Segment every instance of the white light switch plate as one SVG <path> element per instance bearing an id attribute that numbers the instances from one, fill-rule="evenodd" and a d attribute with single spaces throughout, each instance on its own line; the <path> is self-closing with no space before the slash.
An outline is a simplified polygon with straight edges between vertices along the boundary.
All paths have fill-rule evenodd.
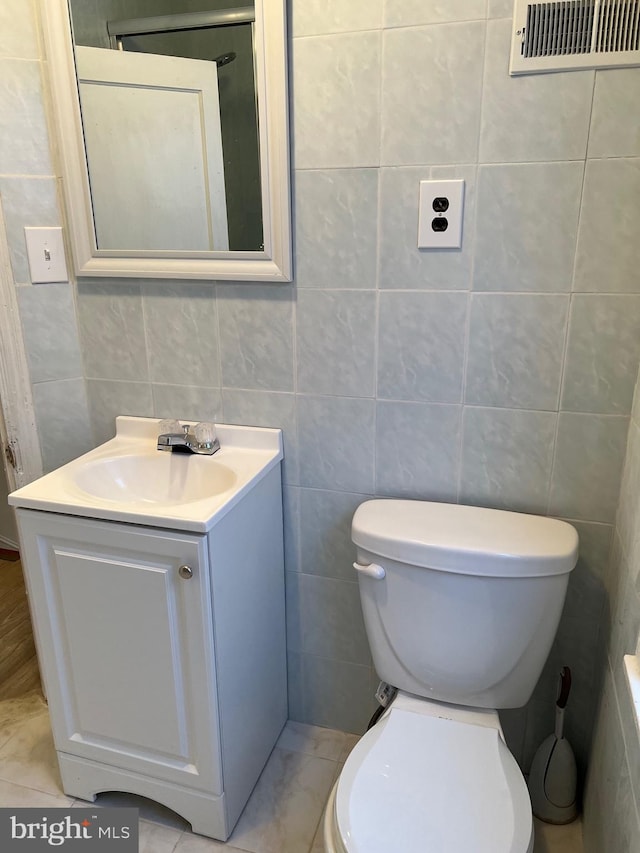
<path id="1" fill-rule="evenodd" d="M 464 179 L 450 180 L 420 181 L 418 233 L 418 248 L 460 248 L 462 244 L 462 227 L 464 207 Z"/>
<path id="2" fill-rule="evenodd" d="M 65 257 L 62 227 L 24 227 L 30 273 L 32 283 L 40 283 L 63 282 L 68 281 L 68 276 Z"/>

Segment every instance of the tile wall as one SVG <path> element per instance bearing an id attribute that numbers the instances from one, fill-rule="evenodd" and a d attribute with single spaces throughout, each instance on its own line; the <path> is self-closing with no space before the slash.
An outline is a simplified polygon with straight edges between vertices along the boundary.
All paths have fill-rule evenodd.
<path id="1" fill-rule="evenodd" d="M 631 421 L 610 565 L 605 579 L 606 599 L 603 626 L 607 653 L 603 691 L 600 698 L 595 736 L 586 792 L 584 837 L 586 853 L 623 853 L 640 849 L 640 730 L 623 669 L 623 656 L 640 652 L 640 383 L 637 388 Z"/>
<path id="2" fill-rule="evenodd" d="M 68 283 L 31 285 L 23 228 L 27 226 L 60 226 L 61 218 L 57 195 L 57 181 L 51 155 L 43 99 L 41 48 L 35 3 L 31 0 L 3 0 L 0 4 L 0 198 L 3 209 L 30 373 L 44 468 L 49 471 L 89 448 L 92 444 L 72 285 Z"/>
<path id="3" fill-rule="evenodd" d="M 290 40 L 296 279 L 293 285 L 81 281 L 77 289 L 80 346 L 94 443 L 111 435 L 115 414 L 173 416 L 281 426 L 286 436 L 285 487 L 290 714 L 296 720 L 353 731 L 361 730 L 371 712 L 375 681 L 361 617 L 348 529 L 353 509 L 371 494 L 458 501 L 556 515 L 576 521 L 583 544 L 552 658 L 529 707 L 503 717 L 512 747 L 525 766 L 539 740 L 551 730 L 556 673 L 562 663 L 572 665 L 575 683 L 567 720 L 582 766 L 586 761 L 603 656 L 599 627 L 605 608 L 604 582 L 640 349 L 640 207 L 640 142 L 634 110 L 640 96 L 640 69 L 508 78 L 510 0 L 350 0 L 290 0 Z M 52 289 L 21 287 L 23 316 L 33 370 L 73 371 L 73 375 L 36 373 L 40 385 L 81 390 L 70 294 L 63 284 L 57 300 Z M 427 178 L 464 177 L 467 191 L 463 250 L 426 252 L 416 249 L 418 181 Z M 8 133 L 17 158 L 26 156 L 38 60 L 2 60 L 18 70 L 15 85 L 0 85 L 0 116 L 21 91 L 23 119 L 11 119 Z M 18 225 L 37 212 L 53 190 L 46 148 L 27 157 L 44 190 L 33 197 L 18 193 L 15 203 L 37 205 L 17 215 Z M 3 3 L 0 51 L 23 17 L 23 2 Z M 42 353 L 53 326 L 68 330 L 60 354 Z M 82 415 L 70 428 L 80 448 L 86 441 L 86 421 Z M 13 235 L 15 263 L 20 271 L 20 230 Z M 70 455 L 62 428 L 54 452 Z"/>

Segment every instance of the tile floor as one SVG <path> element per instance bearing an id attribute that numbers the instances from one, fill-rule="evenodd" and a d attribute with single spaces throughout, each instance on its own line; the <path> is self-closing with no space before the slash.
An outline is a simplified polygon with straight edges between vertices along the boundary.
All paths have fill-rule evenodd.
<path id="1" fill-rule="evenodd" d="M 288 722 L 252 795 L 228 843 L 224 844 L 191 834 L 187 823 L 167 809 L 137 797 L 121 794 L 101 794 L 94 805 L 132 805 L 140 808 L 140 853 L 211 853 L 218 851 L 235 853 L 323 853 L 320 824 L 324 805 L 333 782 L 357 737 L 341 732 Z M 61 790 L 46 704 L 37 692 L 23 697 L 0 702 L 0 806 L 87 806 L 85 802 L 66 797 Z M 565 827 L 538 826 L 535 853 L 582 853 L 581 828 L 579 822 Z"/>

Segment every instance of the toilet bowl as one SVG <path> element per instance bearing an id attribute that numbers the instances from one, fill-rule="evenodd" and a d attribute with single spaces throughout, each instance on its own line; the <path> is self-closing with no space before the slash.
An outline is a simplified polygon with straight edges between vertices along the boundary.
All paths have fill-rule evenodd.
<path id="1" fill-rule="evenodd" d="M 553 519 L 488 509 L 414 501 L 372 500 L 360 505 L 353 519 L 352 538 L 357 547 L 357 570 L 366 629 L 376 670 L 382 679 L 400 690 L 377 723 L 361 738 L 349 757 L 332 792 L 324 817 L 324 841 L 326 853 L 532 853 L 533 823 L 527 787 L 518 764 L 505 743 L 497 710 L 526 704 L 546 660 L 561 613 L 569 575 L 577 560 L 577 533 L 570 524 Z"/>
<path id="2" fill-rule="evenodd" d="M 525 781 L 515 759 L 504 742 L 497 713 L 460 708 L 400 694 L 379 722 L 363 736 L 350 755 L 334 788 L 325 813 L 324 837 L 326 853 L 427 853 L 530 853 L 533 849 L 533 828 L 530 802 Z"/>

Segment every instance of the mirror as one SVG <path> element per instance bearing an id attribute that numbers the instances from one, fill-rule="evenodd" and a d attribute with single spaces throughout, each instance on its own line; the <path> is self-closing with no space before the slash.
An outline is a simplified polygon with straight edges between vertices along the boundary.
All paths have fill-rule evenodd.
<path id="1" fill-rule="evenodd" d="M 201 0 L 49 0 L 43 7 L 46 47 L 51 69 L 51 90 L 62 162 L 63 184 L 75 271 L 80 276 L 187 278 L 264 281 L 291 281 L 291 259 L 285 15 L 285 0 Z"/>

